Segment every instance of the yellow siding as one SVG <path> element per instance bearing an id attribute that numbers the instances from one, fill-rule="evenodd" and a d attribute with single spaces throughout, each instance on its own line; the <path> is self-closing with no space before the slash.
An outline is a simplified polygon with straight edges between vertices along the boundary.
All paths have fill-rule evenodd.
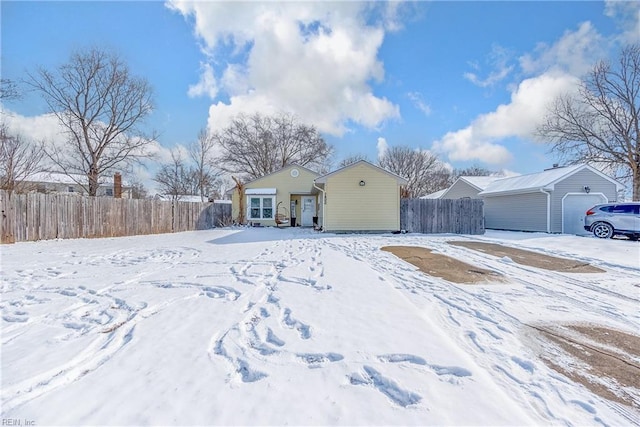
<path id="1" fill-rule="evenodd" d="M 379 170 L 366 165 L 362 164 L 344 170 L 327 178 L 326 186 L 327 202 L 325 206 L 325 219 L 324 226 L 327 231 L 391 231 L 400 229 L 400 187 L 396 179 Z M 361 180 L 365 181 L 365 186 L 358 185 Z"/>
<path id="2" fill-rule="evenodd" d="M 313 186 L 313 181 L 318 175 L 300 167 L 292 166 L 288 166 L 279 171 L 258 179 L 250 183 L 245 185 L 245 189 L 266 188 L 277 188 L 274 210 L 281 201 L 281 207 L 285 207 L 289 213 L 290 194 L 308 194 L 317 193 Z M 232 198 L 232 211 L 233 219 L 237 221 L 239 210 L 239 199 L 237 190 L 234 190 Z M 268 226 L 272 226 L 276 225 L 274 220 L 257 220 L 263 225 Z M 246 222 L 246 213 L 247 205 L 246 196 L 243 195 L 244 205 L 243 222 Z M 295 168 L 299 170 L 299 175 L 295 178 L 291 176 L 290 171 Z M 319 209 L 317 216 L 321 216 L 321 212 Z M 300 218 L 300 212 L 298 212 L 298 218 Z"/>

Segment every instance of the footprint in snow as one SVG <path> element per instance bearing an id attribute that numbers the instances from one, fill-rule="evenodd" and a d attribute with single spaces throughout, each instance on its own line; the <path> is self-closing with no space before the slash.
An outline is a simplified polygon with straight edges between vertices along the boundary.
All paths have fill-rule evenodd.
<path id="1" fill-rule="evenodd" d="M 339 361 L 345 359 L 341 354 L 329 352 L 330 353 L 305 353 L 295 355 L 311 368 L 319 368 L 324 366 L 328 362 L 334 362 Z"/>
<path id="2" fill-rule="evenodd" d="M 297 330 L 299 334 L 301 339 L 309 339 L 311 336 L 310 326 L 301 322 L 298 320 L 291 317 L 291 309 L 285 307 L 283 314 L 282 322 L 284 326 L 288 327 L 288 328 Z"/>
<path id="3" fill-rule="evenodd" d="M 220 286 L 216 287 L 203 287 L 203 294 L 210 298 L 214 299 L 225 298 L 228 300 L 233 301 L 237 300 L 240 295 L 240 293 L 234 289 L 229 287 Z"/>
<path id="4" fill-rule="evenodd" d="M 427 366 L 431 369 L 438 375 L 451 375 L 457 377 L 465 377 L 473 375 L 470 371 L 464 368 L 455 366 L 442 366 L 429 364 L 424 358 L 409 354 L 397 353 L 399 354 L 387 354 L 378 356 L 378 359 L 383 362 L 390 363 L 401 363 L 406 362 L 423 366 Z"/>
<path id="5" fill-rule="evenodd" d="M 354 373 L 347 377 L 352 385 L 358 385 L 371 386 L 388 397 L 394 404 L 404 407 L 419 403 L 423 398 L 418 394 L 402 388 L 393 380 L 385 377 L 373 368 L 365 365 L 363 368 L 364 373 Z"/>
<path id="6" fill-rule="evenodd" d="M 271 328 L 268 328 L 267 331 L 266 342 L 276 346 L 281 347 L 285 345 L 285 342 L 278 337 L 274 334 Z"/>
<path id="7" fill-rule="evenodd" d="M 409 354 L 387 354 L 378 356 L 378 359 L 383 362 L 395 363 L 408 362 L 414 364 L 421 365 L 425 365 L 427 364 L 426 360 L 418 356 L 413 355 Z"/>

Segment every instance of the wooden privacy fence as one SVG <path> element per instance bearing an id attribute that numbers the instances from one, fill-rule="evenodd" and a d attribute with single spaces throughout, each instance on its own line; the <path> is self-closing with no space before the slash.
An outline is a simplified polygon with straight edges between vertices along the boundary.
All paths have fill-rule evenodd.
<path id="1" fill-rule="evenodd" d="M 484 234 L 483 200 L 479 199 L 402 199 L 400 212 L 401 228 L 409 232 L 428 233 Z"/>
<path id="2" fill-rule="evenodd" d="M 0 205 L 2 212 L 0 235 L 4 244 L 19 241 L 31 241 L 62 238 L 94 238 L 166 233 L 213 228 L 231 220 L 231 204 L 223 204 L 161 201 L 146 199 L 121 199 L 50 193 L 9 194 L 5 191 L 0 191 Z"/>

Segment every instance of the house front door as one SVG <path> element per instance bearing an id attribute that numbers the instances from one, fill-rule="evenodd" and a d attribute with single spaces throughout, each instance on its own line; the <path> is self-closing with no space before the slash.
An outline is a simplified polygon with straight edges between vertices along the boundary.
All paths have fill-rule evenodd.
<path id="1" fill-rule="evenodd" d="M 301 217 L 302 215 L 301 224 L 303 226 L 313 226 L 313 219 L 316 215 L 316 200 L 315 196 L 302 196 L 302 210 Z"/>

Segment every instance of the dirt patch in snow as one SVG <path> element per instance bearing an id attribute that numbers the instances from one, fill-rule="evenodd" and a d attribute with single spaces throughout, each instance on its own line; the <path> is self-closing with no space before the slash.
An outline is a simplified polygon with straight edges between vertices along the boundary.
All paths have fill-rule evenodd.
<path id="1" fill-rule="evenodd" d="M 556 325 L 536 326 L 528 325 L 552 346 L 544 345 L 545 351 L 539 356 L 547 366 L 570 379 L 583 385 L 594 393 L 606 399 L 640 409 L 640 337 L 624 332 L 600 326 L 584 325 Z"/>
<path id="2" fill-rule="evenodd" d="M 430 250 L 423 247 L 401 246 L 387 246 L 380 249 L 389 252 L 409 263 L 417 267 L 422 271 L 430 275 L 441 278 L 456 283 L 469 284 L 492 281 L 493 282 L 501 282 L 505 281 L 504 277 L 497 272 L 481 268 L 441 254 L 434 253 Z"/>
<path id="3" fill-rule="evenodd" d="M 516 263 L 520 264 L 559 272 L 578 273 L 603 273 L 605 271 L 582 261 L 556 257 L 526 250 L 519 249 L 491 243 L 471 241 L 449 241 L 448 243 L 452 245 L 464 247 L 498 257 L 507 257 Z"/>

